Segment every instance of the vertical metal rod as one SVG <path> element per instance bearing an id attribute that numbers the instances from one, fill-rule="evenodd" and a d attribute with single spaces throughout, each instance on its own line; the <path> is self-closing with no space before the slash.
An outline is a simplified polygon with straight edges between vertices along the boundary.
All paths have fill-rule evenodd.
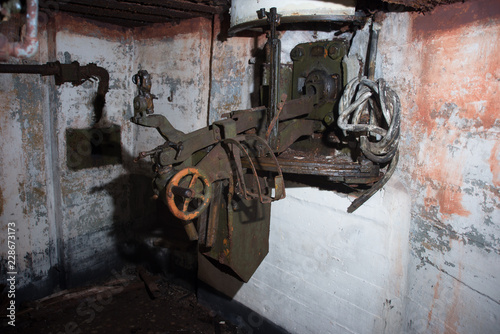
<path id="1" fill-rule="evenodd" d="M 268 42 L 270 49 L 270 58 L 271 62 L 270 66 L 271 70 L 270 77 L 270 83 L 269 106 L 267 116 L 267 128 L 269 127 L 277 112 L 279 100 L 280 64 L 281 42 L 277 35 L 276 28 L 280 22 L 280 17 L 277 13 L 277 9 L 273 6 L 268 14 L 268 20 L 270 24 L 270 33 Z M 277 149 L 278 143 L 277 144 L 278 128 L 278 122 L 276 122 L 272 129 L 269 138 L 269 145 L 273 150 Z"/>
<path id="2" fill-rule="evenodd" d="M 378 43 L 380 27 L 379 23 L 375 22 L 375 18 L 372 19 L 370 30 L 369 48 L 367 60 L 368 67 L 367 70 L 367 75 L 368 79 L 373 80 L 375 79 L 376 59 L 377 55 Z"/>

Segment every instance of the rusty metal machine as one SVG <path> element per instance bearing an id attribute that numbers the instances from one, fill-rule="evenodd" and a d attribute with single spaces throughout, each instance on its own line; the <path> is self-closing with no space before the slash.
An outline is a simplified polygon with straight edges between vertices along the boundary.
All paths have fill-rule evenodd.
<path id="1" fill-rule="evenodd" d="M 137 159 L 151 157 L 156 175 L 153 181 L 155 196 L 165 202 L 175 217 L 182 221 L 190 240 L 198 240 L 199 251 L 218 267 L 243 281 L 247 281 L 267 254 L 271 202 L 285 198 L 285 178 L 312 176 L 322 184 L 341 184 L 351 189 L 359 190 L 360 194 L 347 211 L 352 212 L 384 185 L 394 170 L 398 156 L 400 109 L 398 97 L 382 80 L 374 81 L 364 77 L 348 82 L 342 59 L 348 51 L 348 42 L 342 39 L 299 44 L 291 51 L 292 66 L 280 66 L 280 42 L 275 29 L 281 20 L 274 7 L 268 12 L 261 8 L 259 18 L 266 18 L 269 25 L 266 62 L 263 69 L 262 96 L 268 101 L 267 105 L 245 110 L 229 111 L 224 119 L 191 133 L 184 133 L 175 129 L 166 117 L 155 114 L 149 73 L 142 69 L 133 78 L 140 92 L 134 100 L 135 113 L 131 121 L 138 125 L 155 128 L 165 140 L 164 144 L 146 152 L 141 152 Z"/>

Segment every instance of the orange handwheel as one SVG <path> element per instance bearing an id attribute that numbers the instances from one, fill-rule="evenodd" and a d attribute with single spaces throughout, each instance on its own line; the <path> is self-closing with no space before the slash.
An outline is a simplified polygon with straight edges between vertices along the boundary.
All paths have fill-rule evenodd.
<path id="1" fill-rule="evenodd" d="M 211 185 L 205 173 L 198 169 L 193 167 L 188 167 L 180 171 L 172 178 L 167 186 L 166 191 L 167 204 L 173 215 L 182 220 L 192 220 L 198 217 L 209 205 L 212 195 L 212 190 Z"/>

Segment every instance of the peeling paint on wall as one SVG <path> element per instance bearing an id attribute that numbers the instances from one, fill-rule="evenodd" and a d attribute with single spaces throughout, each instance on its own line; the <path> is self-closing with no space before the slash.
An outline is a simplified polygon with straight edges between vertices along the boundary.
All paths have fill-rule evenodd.
<path id="1" fill-rule="evenodd" d="M 409 268 L 409 289 L 407 309 L 407 329 L 409 333 L 432 332 L 494 332 L 500 325 L 500 283 L 497 278 L 500 274 L 500 245 L 498 237 L 500 233 L 500 203 L 498 181 L 498 150 L 500 118 L 499 44 L 494 42 L 500 38 L 500 5 L 497 1 L 477 0 L 440 7 L 428 14 L 390 14 L 384 19 L 379 48 L 379 73 L 397 88 L 403 107 L 401 157 L 398 172 L 412 194 L 412 224 L 410 234 L 411 264 Z M 475 307 L 461 308 L 469 302 Z"/>
<path id="2" fill-rule="evenodd" d="M 211 70 L 210 105 L 208 122 L 212 123 L 222 118 L 221 115 L 234 110 L 242 110 L 260 105 L 259 89 L 263 50 L 266 40 L 263 35 L 235 37 L 228 38 L 224 29 L 228 29 L 229 25 L 229 17 L 217 17 L 214 21 L 214 35 L 211 40 L 213 44 Z"/>
<path id="3" fill-rule="evenodd" d="M 186 21 L 180 24 L 163 24 L 146 28 L 126 29 L 55 13 L 44 27 L 48 32 L 42 31 L 41 46 L 44 62 L 58 60 L 64 63 L 77 61 L 81 64 L 94 63 L 107 69 L 110 75 L 110 84 L 104 108 L 104 126 L 112 124 L 121 128 L 121 164 L 78 169 L 69 168 L 65 134 L 71 129 L 84 131 L 92 125 L 93 103 L 97 83 L 89 81 L 75 88 L 69 83 L 56 87 L 52 77 L 41 78 L 37 75 L 1 75 L 0 94 L 3 100 L 0 127 L 3 139 L 12 145 L 0 147 L 0 159 L 2 188 L 0 194 L 0 212 L 3 230 L 8 220 L 19 222 L 19 300 L 44 296 L 58 285 L 60 289 L 77 285 L 105 273 L 125 259 L 134 261 L 148 245 L 126 246 L 128 238 L 135 237 L 133 224 L 157 222 L 152 217 L 157 204 L 151 200 L 150 178 L 151 168 L 147 163 L 133 163 L 137 150 L 154 148 L 151 143 L 164 141 L 154 129 L 142 129 L 130 123 L 132 101 L 137 92 L 130 78 L 142 67 L 154 73 L 153 93 L 158 95 L 156 112 L 167 115 L 174 125 L 187 132 L 206 125 L 208 108 L 209 72 L 211 36 L 211 20 L 200 18 Z M 1 261 L 6 261 L 4 245 L 2 241 Z M 81 151 L 79 158 L 84 160 L 85 154 Z M 104 132 L 107 127 L 97 129 Z"/>
<path id="4" fill-rule="evenodd" d="M 490 169 L 490 170 L 493 175 L 493 185 L 500 188 L 500 141 L 497 141 L 491 151 L 491 154 L 489 159 Z M 499 194 L 497 192 L 497 198 Z"/>
<path id="5" fill-rule="evenodd" d="M 428 14 L 389 13 L 382 21 L 377 71 L 399 94 L 403 108 L 400 164 L 395 177 L 401 181 L 395 189 L 380 192 L 358 216 L 342 214 L 331 205 L 332 201 L 345 208 L 349 199 L 309 189 L 307 200 L 300 191 L 281 204 L 282 215 L 274 220 L 270 259 L 259 270 L 257 280 L 242 290 L 239 298 L 253 304 L 263 314 L 282 319 L 291 315 L 272 305 L 298 305 L 298 317 L 288 320 L 291 331 L 306 323 L 305 331 L 322 332 L 332 318 L 328 307 L 333 299 L 336 322 L 332 328 L 343 332 L 342 322 L 345 318 L 358 332 L 374 327 L 380 331 L 401 328 L 410 333 L 433 332 L 496 332 L 500 326 L 500 137 L 499 106 L 500 78 L 500 17 L 497 0 L 472 0 L 439 8 Z M 138 192 L 146 194 L 144 183 L 137 175 L 145 172 L 144 164 L 132 164 L 137 151 L 150 149 L 163 141 L 154 129 L 137 128 L 127 121 L 132 115 L 131 103 L 137 91 L 130 78 L 140 67 L 152 72 L 156 111 L 166 116 L 182 131 L 191 131 L 220 118 L 223 112 L 255 106 L 260 68 L 255 59 L 265 42 L 263 37 L 240 37 L 223 40 L 219 21 L 200 18 L 173 25 L 155 25 L 148 28 L 124 29 L 59 15 L 54 16 L 54 49 L 41 56 L 45 61 L 51 51 L 59 61 L 96 62 L 110 71 L 110 90 L 104 116 L 122 127 L 123 164 L 71 172 L 67 167 L 64 132 L 69 128 L 87 128 L 91 121 L 91 93 L 97 88 L 91 82 L 76 88 L 68 84 L 56 88 L 47 80 L 3 75 L 0 85 L 2 99 L 0 131 L 13 147 L 0 147 L 1 170 L 0 213 L 2 220 L 15 219 L 20 222 L 20 260 L 23 272 L 20 287 L 52 279 L 56 271 L 64 270 L 70 284 L 75 284 L 117 263 L 115 256 L 129 257 L 128 246 L 120 239 L 144 209 L 153 206 L 145 196 L 140 203 Z M 52 121 L 57 183 L 53 195 L 47 183 L 52 171 L 47 170 L 47 136 L 40 125 Z M 399 192 L 409 196 L 402 216 L 412 220 L 409 233 L 391 213 L 396 212 Z M 285 32 L 285 48 L 319 36 L 310 32 Z M 322 299 L 320 321 L 309 326 L 311 302 L 315 306 Z M 373 218 L 375 208 L 395 221 L 393 226 Z M 60 196 L 61 207 L 51 208 L 47 196 Z M 368 289 L 375 298 L 364 301 L 363 289 Z M 279 291 L 277 300 L 267 300 L 268 292 Z M 328 218 L 342 219 L 329 224 L 321 212 L 329 212 Z M 57 210 L 60 220 L 52 221 L 50 210 Z M 291 237 L 300 242 L 300 247 L 286 243 Z M 59 251 L 65 253 L 61 264 L 54 254 Z M 47 120 L 44 110 L 50 110 L 56 114 Z M 407 241 L 411 255 L 409 261 L 405 254 Z M 60 224 L 57 239 L 54 224 Z M 330 38 L 334 33 L 318 34 Z M 360 310 L 366 317 L 359 321 Z M 362 45 L 352 49 L 364 50 Z"/>

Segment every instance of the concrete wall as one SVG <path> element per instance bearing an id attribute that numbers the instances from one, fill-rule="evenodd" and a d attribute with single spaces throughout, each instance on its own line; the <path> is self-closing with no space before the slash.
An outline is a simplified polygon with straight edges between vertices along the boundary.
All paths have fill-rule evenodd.
<path id="1" fill-rule="evenodd" d="M 272 205 L 270 252 L 251 280 L 233 298 L 293 333 L 368 333 L 375 332 L 496 333 L 500 327 L 499 199 L 499 112 L 498 95 L 500 90 L 498 37 L 500 32 L 500 7 L 496 1 L 482 0 L 443 6 L 428 14 L 389 13 L 380 19 L 382 25 L 377 63 L 377 77 L 384 77 L 400 96 L 403 108 L 400 164 L 390 184 L 353 215 L 344 213 L 349 203 L 346 198 L 314 189 L 289 189 L 287 198 Z M 284 47 L 312 40 L 333 37 L 316 32 L 287 32 L 281 36 Z M 363 56 L 365 40 L 360 32 L 353 41 L 352 50 Z M 247 327 L 257 329 L 260 323 L 259 316 L 241 320 Z M 251 79 L 240 77 L 243 82 Z"/>
<path id="2" fill-rule="evenodd" d="M 74 21 L 64 16 L 57 16 L 54 22 L 55 38 L 55 58 L 63 63 L 76 60 L 81 64 L 94 63 L 107 69 L 110 75 L 110 89 L 104 109 L 104 115 L 107 125 L 116 124 L 122 129 L 121 142 L 123 164 L 119 164 L 75 170 L 69 168 L 67 161 L 78 163 L 78 158 L 85 159 L 85 147 L 79 151 L 77 145 L 75 156 L 68 157 L 66 133 L 67 129 L 87 129 L 92 125 L 93 106 L 92 99 L 98 84 L 89 82 L 75 88 L 69 83 L 55 88 L 54 100 L 51 106 L 53 113 L 52 126 L 53 148 L 58 153 L 53 162 L 56 171 L 54 192 L 57 214 L 55 223 L 60 229 L 61 254 L 69 286 L 73 286 L 108 271 L 105 267 L 113 267 L 117 265 L 116 241 L 119 228 L 128 221 L 131 212 L 129 195 L 131 190 L 128 182 L 119 182 L 127 179 L 127 167 L 131 163 L 129 158 L 133 145 L 133 132 L 127 121 L 130 111 L 130 98 L 132 90 L 132 81 L 126 80 L 131 70 L 133 41 L 129 33 L 122 29 L 115 31 L 100 27 L 98 33 L 94 33 L 92 27 L 78 20 Z M 104 133 L 106 128 L 95 130 Z"/>
<path id="3" fill-rule="evenodd" d="M 0 79 L 1 110 L 0 128 L 2 143 L 0 147 L 0 203 L 1 225 L 0 230 L 3 236 L 0 241 L 2 268 L 2 278 L 6 278 L 7 266 L 7 241 L 8 223 L 14 223 L 16 230 L 16 270 L 21 273 L 18 277 L 20 286 L 41 286 L 46 294 L 53 286 L 58 284 L 58 276 L 55 267 L 58 261 L 57 250 L 57 234 L 54 218 L 56 209 L 52 196 L 47 196 L 53 188 L 51 149 L 49 132 L 50 122 L 42 115 L 49 114 L 49 101 L 51 92 L 48 79 L 37 76 L 28 76 L 1 74 Z M 40 52 L 34 61 L 45 62 L 48 57 L 47 30 L 41 30 Z"/>
<path id="4" fill-rule="evenodd" d="M 44 296 L 55 289 L 78 285 L 102 274 L 119 265 L 115 242 L 115 232 L 118 225 L 127 220 L 130 213 L 128 199 L 129 183 L 111 183 L 126 174 L 125 163 L 86 169 L 72 170 L 69 166 L 76 166 L 86 157 L 84 145 L 71 157 L 67 156 L 66 130 L 91 128 L 93 101 L 97 88 L 97 83 L 87 82 L 75 88 L 70 83 L 54 86 L 54 78 L 23 74 L 3 74 L 1 79 L 2 85 L 2 100 L 8 102 L 2 105 L 2 156 L 0 176 L 2 180 L 1 222 L 2 234 L 6 235 L 7 222 L 15 222 L 17 229 L 16 253 L 17 257 L 17 301 Z M 41 26 L 41 48 L 39 54 L 29 62 L 40 63 L 57 60 L 63 63 L 78 61 L 82 66 L 92 62 L 107 69 L 110 74 L 110 86 L 104 111 L 107 122 L 122 127 L 122 156 L 126 156 L 132 145 L 133 133 L 127 130 L 127 119 L 130 109 L 128 101 L 132 91 L 128 81 L 123 80 L 131 71 L 125 64 L 130 64 L 134 56 L 128 50 L 132 40 L 124 30 L 118 28 L 118 35 L 101 27 L 98 33 L 88 32 L 97 27 L 78 21 L 73 21 L 63 16 L 56 16 L 49 24 Z M 6 239 L 2 237 L 2 276 L 6 271 Z M 112 194 L 124 194 L 120 198 Z"/>
<path id="5" fill-rule="evenodd" d="M 56 14 L 41 29 L 41 46 L 39 54 L 29 62 L 40 63 L 57 60 L 63 63 L 78 61 L 82 66 L 92 62 L 108 70 L 110 78 L 102 126 L 93 130 L 98 137 L 106 132 L 112 123 L 120 128 L 121 163 L 83 169 L 73 168 L 87 158 L 88 143 L 78 143 L 73 153 L 68 154 L 67 129 L 90 129 L 93 123 L 93 99 L 97 90 L 97 82 L 88 81 L 77 88 L 68 83 L 55 87 L 53 77 L 21 74 L 2 74 L 0 79 L 2 103 L 0 179 L 2 183 L 0 194 L 1 234 L 7 235 L 7 222 L 15 222 L 17 229 L 17 301 L 41 297 L 56 289 L 80 285 L 109 273 L 110 269 L 120 266 L 124 260 L 137 263 L 157 261 L 157 268 L 168 268 L 168 257 L 152 245 L 153 238 L 159 234 L 154 225 L 159 223 L 156 217 L 156 203 L 152 200 L 151 179 L 152 173 L 149 161 L 132 162 L 140 151 L 151 149 L 164 142 L 154 129 L 141 128 L 128 121 L 133 114 L 132 102 L 137 90 L 131 79 L 138 69 L 148 69 L 153 76 L 153 92 L 158 96 L 156 112 L 167 115 L 174 125 L 186 133 L 207 124 L 209 80 L 209 57 L 211 41 L 211 20 L 199 19 L 178 25 L 161 25 L 146 29 L 129 30 Z M 7 276 L 7 238 L 1 238 L 2 278 Z M 167 102 L 172 90 L 173 103 Z"/>
<path id="6" fill-rule="evenodd" d="M 377 77 L 384 77 L 399 94 L 403 108 L 400 164 L 391 182 L 353 215 L 344 213 L 352 198 L 311 188 L 289 189 L 287 199 L 273 204 L 269 254 L 250 282 L 242 287 L 234 298 L 292 333 L 382 332 L 495 333 L 500 327 L 499 186 L 499 63 L 500 11 L 495 0 L 472 0 L 442 7 L 429 14 L 390 13 L 381 19 L 382 28 L 377 63 Z M 8 221 L 17 222 L 19 285 L 31 298 L 43 295 L 58 287 L 75 285 L 125 259 L 134 261 L 153 256 L 146 232 L 143 238 L 142 253 L 127 241 L 156 208 L 148 199 L 150 169 L 147 163 L 132 164 L 131 160 L 137 154 L 162 142 L 155 130 L 136 127 L 127 121 L 132 114 L 131 103 L 136 91 L 129 78 L 141 68 L 152 72 L 156 111 L 166 115 L 181 131 L 191 131 L 221 117 L 224 112 L 256 105 L 259 65 L 264 40 L 260 37 L 225 38 L 218 20 L 195 19 L 176 26 L 162 26 L 128 31 L 58 16 L 42 32 L 42 49 L 34 62 L 78 60 L 82 65 L 92 61 L 110 70 L 111 83 L 105 110 L 108 121 L 122 126 L 122 164 L 75 171 L 66 168 L 65 130 L 69 128 L 87 128 L 91 124 L 89 99 L 98 87 L 90 82 L 75 88 L 68 84 L 54 87 L 52 79 L 2 74 L 0 82 L 2 101 L 0 127 L 4 144 L 0 148 L 0 210 L 3 235 Z M 332 38 L 334 33 L 286 32 L 283 36 L 283 61 L 287 61 L 286 49 L 310 40 Z M 364 54 L 361 33 L 355 37 L 351 50 Z M 250 328 L 259 326 L 260 316 L 243 320 Z M 1 237 L 2 263 L 6 262 L 6 239 Z"/>
<path id="7" fill-rule="evenodd" d="M 405 185 L 412 197 L 412 222 L 410 234 L 411 263 L 408 269 L 409 287 L 406 314 L 406 324 L 408 332 L 471 332 L 494 333 L 500 328 L 500 289 L 499 224 L 500 220 L 499 181 L 499 118 L 500 69 L 498 40 L 500 36 L 500 4 L 496 1 L 482 0 L 441 7 L 427 15 L 391 13 L 384 19 L 378 62 L 378 73 L 389 81 L 398 92 L 405 112 L 402 129 L 401 161 L 397 175 Z"/>

